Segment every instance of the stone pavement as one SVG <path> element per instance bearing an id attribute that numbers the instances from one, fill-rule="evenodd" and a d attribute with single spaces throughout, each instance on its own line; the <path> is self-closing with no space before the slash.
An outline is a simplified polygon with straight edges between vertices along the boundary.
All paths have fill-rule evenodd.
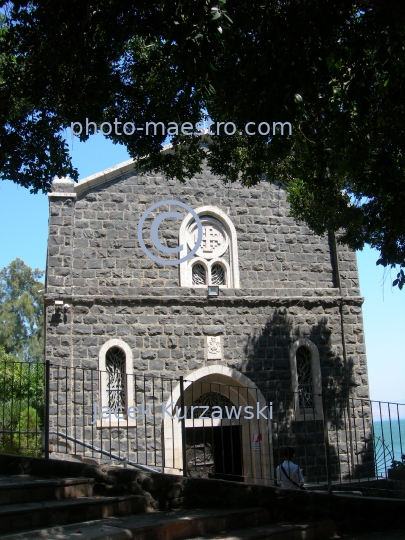
<path id="1" fill-rule="evenodd" d="M 262 539 L 283 540 L 300 539 L 324 540 L 333 534 L 334 526 L 333 522 L 321 522 L 314 524 L 267 524 L 268 515 L 264 510 L 259 508 L 255 509 L 250 508 L 233 510 L 190 510 L 170 511 L 120 517 L 111 517 L 104 519 L 71 524 L 9 534 L 0 535 L 0 540 L 127 540 L 131 539 L 142 540 L 148 539 L 161 540 L 187 540 L 191 539 L 206 540 L 253 540 Z"/>
<path id="2" fill-rule="evenodd" d="M 344 540 L 405 540 L 405 529 L 395 531 L 377 532 L 352 535 L 337 537 L 335 537 Z"/>

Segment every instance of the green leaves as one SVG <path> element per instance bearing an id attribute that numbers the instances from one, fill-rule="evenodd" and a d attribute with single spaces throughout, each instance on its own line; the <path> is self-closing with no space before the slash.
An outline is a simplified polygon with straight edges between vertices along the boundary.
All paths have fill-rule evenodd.
<path id="1" fill-rule="evenodd" d="M 38 291 L 44 288 L 44 284 L 40 280 L 44 273 L 38 269 L 34 270 L 24 264 L 22 260 L 16 259 L 7 267 L 0 271 L 0 347 L 3 347 L 6 353 L 11 355 L 16 359 L 30 361 L 40 361 L 43 357 L 43 295 Z"/>
<path id="2" fill-rule="evenodd" d="M 43 276 L 43 271 L 33 270 L 24 264 L 22 260 L 17 259 L 0 272 L 0 426 L 1 430 L 20 431 L 39 431 L 42 425 L 44 405 L 44 379 L 43 350 L 43 297 L 39 291 L 45 287 L 39 279 Z M 4 433 L 0 441 L 0 451 L 36 456 L 41 454 L 41 443 L 39 434 L 17 433 Z"/>
<path id="3" fill-rule="evenodd" d="M 44 373 L 43 364 L 22 362 L 17 362 L 0 347 L 0 429 L 4 431 L 0 440 L 0 451 L 3 452 L 37 456 L 41 454 L 41 438 L 39 433 L 26 433 L 26 431 L 38 431 L 42 428 L 44 407 Z M 20 431 L 23 433 L 7 433 L 7 431 Z"/>
<path id="4" fill-rule="evenodd" d="M 397 275 L 397 277 L 394 281 L 392 285 L 395 287 L 395 286 L 399 286 L 398 287 L 401 291 L 405 284 L 405 274 L 403 269 L 401 268 Z M 400 264 L 404 267 L 405 267 L 404 263 Z"/>
<path id="5" fill-rule="evenodd" d="M 207 0 L 118 2 L 114 1 L 75 3 L 61 0 L 56 4 L 38 0 L 31 3 L 10 3 L 11 21 L 0 27 L 0 170 L 3 178 L 9 178 L 34 190 L 48 190 L 54 175 L 77 177 L 61 132 L 73 122 L 123 122 L 199 122 L 203 111 L 214 121 L 232 122 L 238 127 L 236 136 L 214 136 L 207 144 L 210 170 L 229 180 L 252 185 L 266 179 L 290 187 L 291 212 L 317 232 L 342 229 L 341 241 L 357 250 L 367 243 L 380 250 L 383 265 L 402 264 L 405 258 L 405 215 L 400 205 L 405 196 L 404 150 L 405 146 L 405 106 L 403 89 L 405 68 L 405 31 L 403 21 L 381 5 L 380 11 L 351 0 L 269 2 L 239 0 L 211 2 Z M 137 131 L 132 135 L 108 135 L 114 142 L 125 144 L 131 156 L 142 160 L 143 167 L 164 172 L 182 181 L 198 171 L 205 156 L 194 137 L 174 137 L 171 158 L 159 153 L 166 137 Z M 290 122 L 294 130 L 290 136 L 238 135 L 248 122 Z"/>

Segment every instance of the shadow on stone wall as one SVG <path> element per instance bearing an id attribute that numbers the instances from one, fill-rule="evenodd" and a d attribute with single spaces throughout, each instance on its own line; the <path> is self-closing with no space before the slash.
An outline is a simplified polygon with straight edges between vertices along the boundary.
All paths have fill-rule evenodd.
<path id="1" fill-rule="evenodd" d="M 330 448 L 331 473 L 334 480 L 346 480 L 351 477 L 372 477 L 374 471 L 372 446 L 370 442 L 371 424 L 371 417 L 369 408 L 360 407 L 358 401 L 350 398 L 353 364 L 349 362 L 345 373 L 342 344 L 332 342 L 332 326 L 328 322 L 328 317 L 320 306 L 306 305 L 302 301 L 300 306 L 275 308 L 273 313 L 268 319 L 260 334 L 249 335 L 244 347 L 245 359 L 243 372 L 257 385 L 267 400 L 273 404 L 273 419 L 272 423 L 274 466 L 277 467 L 284 459 L 285 446 L 293 446 L 296 450 L 296 460 L 303 469 L 306 480 L 312 482 L 325 482 L 327 478 L 326 451 L 323 421 L 309 418 L 304 421 L 296 421 L 295 402 L 292 387 L 290 360 L 290 349 L 299 338 L 306 338 L 313 342 L 319 349 L 322 385 L 325 396 L 326 410 Z M 336 306 L 335 319 L 340 314 Z M 357 427 L 364 416 L 363 426 Z"/>

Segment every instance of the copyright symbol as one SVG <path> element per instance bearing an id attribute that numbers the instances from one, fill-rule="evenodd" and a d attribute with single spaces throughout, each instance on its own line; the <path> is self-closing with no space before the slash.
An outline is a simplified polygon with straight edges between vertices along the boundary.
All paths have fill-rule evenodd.
<path id="1" fill-rule="evenodd" d="M 138 241 L 144 253 L 151 259 L 159 264 L 172 266 L 180 264 L 190 259 L 196 253 L 200 246 L 202 241 L 203 233 L 202 225 L 199 217 L 195 211 L 187 205 L 179 201 L 171 200 L 165 200 L 154 204 L 147 209 L 142 216 L 139 222 L 137 231 Z M 194 217 L 198 230 L 197 240 L 195 246 L 187 255 L 180 259 L 173 261 L 160 259 L 151 253 L 147 248 L 143 240 L 142 231 L 144 223 L 149 214 L 159 207 L 165 205 L 176 205 L 182 207 Z M 164 212 L 156 217 L 153 221 L 151 227 L 151 238 L 154 246 L 161 251 L 165 253 L 178 253 L 182 251 L 183 245 L 177 247 L 171 248 L 162 245 L 159 239 L 158 230 L 162 221 L 168 218 L 175 218 L 184 219 L 183 213 L 175 212 Z"/>

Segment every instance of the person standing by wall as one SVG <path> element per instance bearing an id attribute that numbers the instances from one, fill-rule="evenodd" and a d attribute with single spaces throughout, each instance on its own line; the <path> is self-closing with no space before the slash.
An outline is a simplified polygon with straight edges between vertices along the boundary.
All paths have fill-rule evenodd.
<path id="1" fill-rule="evenodd" d="M 294 464 L 292 460 L 294 459 L 295 453 L 295 449 L 291 447 L 287 447 L 285 450 L 285 460 L 282 464 L 277 467 L 276 472 L 277 484 L 285 489 L 296 489 L 307 490 L 304 486 L 305 481 L 303 477 L 302 472 L 298 465 Z"/>

